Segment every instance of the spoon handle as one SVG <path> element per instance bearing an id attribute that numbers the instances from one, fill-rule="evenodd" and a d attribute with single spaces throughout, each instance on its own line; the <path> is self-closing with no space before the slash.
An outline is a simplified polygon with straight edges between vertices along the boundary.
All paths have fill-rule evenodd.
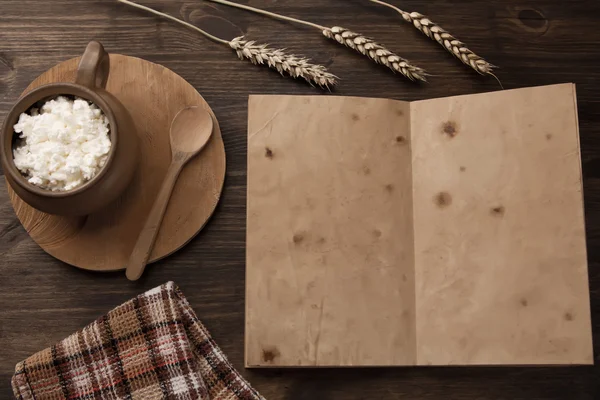
<path id="1" fill-rule="evenodd" d="M 126 273 L 127 278 L 132 281 L 138 280 L 143 273 L 151 253 L 170 198 L 178 177 L 183 167 L 184 163 L 180 162 L 174 160 L 170 165 L 158 195 L 147 218 L 144 226 L 138 237 L 137 241 L 132 252 L 127 266 Z"/>

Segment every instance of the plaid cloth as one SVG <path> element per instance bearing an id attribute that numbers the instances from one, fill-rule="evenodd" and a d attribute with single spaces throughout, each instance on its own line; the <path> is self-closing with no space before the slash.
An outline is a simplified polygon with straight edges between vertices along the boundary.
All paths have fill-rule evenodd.
<path id="1" fill-rule="evenodd" d="M 17 364 L 12 384 L 16 398 L 26 400 L 77 400 L 100 399 L 110 400 L 123 399 L 134 400 L 138 399 L 151 400 L 157 399 L 264 400 L 241 376 L 228 361 L 197 317 L 185 298 L 173 282 L 169 282 L 121 305 L 82 330 Z"/>

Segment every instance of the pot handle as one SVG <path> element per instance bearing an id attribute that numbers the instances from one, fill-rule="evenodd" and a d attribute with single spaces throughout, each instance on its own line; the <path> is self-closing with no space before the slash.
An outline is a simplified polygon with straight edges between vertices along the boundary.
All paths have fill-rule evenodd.
<path id="1" fill-rule="evenodd" d="M 108 54 L 100 43 L 96 41 L 93 41 L 88 44 L 79 64 L 75 83 L 92 89 L 99 88 L 105 88 L 109 73 L 110 63 Z"/>

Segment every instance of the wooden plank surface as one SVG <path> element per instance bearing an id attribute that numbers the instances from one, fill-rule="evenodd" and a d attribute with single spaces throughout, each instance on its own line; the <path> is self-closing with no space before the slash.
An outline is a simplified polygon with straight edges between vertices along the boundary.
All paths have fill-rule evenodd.
<path id="1" fill-rule="evenodd" d="M 574 85 L 564 84 L 534 88 L 416 102 L 411 104 L 414 197 L 417 345 L 418 365 L 589 364 L 593 362 L 585 235 L 575 93 Z"/>
<path id="2" fill-rule="evenodd" d="M 243 369 L 246 180 L 247 96 L 251 93 L 280 94 L 316 94 L 315 89 L 237 60 L 231 52 L 182 27 L 117 4 L 111 0 L 56 0 L 51 3 L 39 0 L 1 0 L 0 5 L 0 119 L 4 117 L 23 89 L 38 75 L 59 62 L 80 55 L 89 40 L 100 39 L 110 52 L 132 55 L 165 65 L 187 79 L 205 97 L 220 121 L 227 154 L 227 177 L 220 205 L 204 231 L 181 251 L 149 269 L 140 282 L 131 285 L 121 273 L 97 274 L 80 271 L 52 259 L 31 241 L 15 217 L 4 186 L 0 187 L 0 339 L 0 398 L 11 398 L 9 380 L 16 362 L 77 330 L 115 306 L 137 294 L 171 279 L 179 284 L 196 311 L 235 366 Z M 598 91 L 600 53 L 597 20 L 600 4 L 597 0 L 477 1 L 405 0 L 402 7 L 427 14 L 502 69 L 498 73 L 505 87 L 511 88 L 565 82 L 577 83 L 581 138 L 593 326 L 597 350 L 600 337 L 600 95 Z M 259 40 L 286 47 L 330 66 L 344 81 L 335 94 L 413 100 L 496 90 L 495 81 L 478 77 L 390 12 L 363 0 L 279 0 L 251 0 L 250 4 L 323 24 L 346 26 L 374 37 L 438 75 L 428 85 L 415 86 L 310 30 L 198 1 L 149 0 L 144 3 L 197 24 L 232 22 L 218 25 L 232 36 L 244 32 Z M 244 375 L 269 399 L 470 399 L 597 399 L 600 393 L 600 367 L 554 368 L 436 368 L 333 370 L 244 371 Z"/>
<path id="3" fill-rule="evenodd" d="M 413 222 L 409 103 L 382 99 L 300 96 L 251 96 L 249 104 L 248 152 L 246 343 L 246 366 L 358 366 L 415 365 L 416 358 Z"/>

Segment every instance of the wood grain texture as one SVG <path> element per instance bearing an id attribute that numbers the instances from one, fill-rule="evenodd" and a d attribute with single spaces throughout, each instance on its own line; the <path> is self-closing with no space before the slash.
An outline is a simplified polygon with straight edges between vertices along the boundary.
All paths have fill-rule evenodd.
<path id="1" fill-rule="evenodd" d="M 211 112 L 210 107 L 198 92 L 179 76 L 164 67 L 137 58 L 114 54 L 110 56 L 111 69 L 106 89 L 117 97 L 128 110 L 137 128 L 140 147 L 139 164 L 132 181 L 125 193 L 109 207 L 86 217 L 68 217 L 51 215 L 38 211 L 24 202 L 9 188 L 9 196 L 19 219 L 32 238 L 47 252 L 60 260 L 77 267 L 97 271 L 113 271 L 125 268 L 138 237 L 166 178 L 171 162 L 170 129 L 173 119 L 181 109 L 190 106 L 199 106 Z M 153 248 L 149 256 L 151 262 L 169 255 L 183 246 L 200 231 L 212 214 L 219 200 L 225 177 L 225 154 L 219 127 L 214 121 L 213 135 L 203 154 L 188 163 L 177 180 Z M 74 78 L 79 59 L 71 59 L 51 69 L 39 77 L 28 87 L 27 91 L 47 83 L 67 81 L 71 82 Z"/>
<path id="2" fill-rule="evenodd" d="M 0 5 L 0 118 L 4 118 L 10 107 L 33 79 L 55 64 L 80 55 L 90 39 L 101 40 L 109 52 L 140 57 L 164 65 L 190 82 L 204 96 L 219 120 L 227 153 L 227 177 L 221 201 L 210 223 L 189 245 L 153 267 L 134 285 L 124 279 L 122 272 L 101 274 L 75 269 L 50 257 L 31 240 L 13 212 L 5 186 L 0 184 L 0 398 L 11 398 L 9 379 L 17 362 L 76 331 L 125 300 L 171 279 L 178 283 L 195 310 L 234 365 L 270 400 L 446 399 L 477 400 L 573 399 L 594 400 L 600 396 L 600 367 L 520 368 L 414 368 L 338 370 L 243 370 L 244 336 L 244 284 L 246 205 L 247 97 L 250 93 L 281 94 L 318 94 L 303 83 L 280 77 L 276 73 L 241 62 L 229 50 L 179 26 L 107 0 L 55 0 L 50 3 L 40 0 L 1 0 Z M 600 54 L 597 20 L 600 4 L 597 0 L 478 1 L 472 0 L 393 0 L 396 5 L 425 14 L 500 68 L 498 75 L 507 88 L 567 82 L 577 83 L 583 165 L 589 267 L 596 362 L 600 340 L 600 95 L 598 91 Z M 496 81 L 480 78 L 392 12 L 363 0 L 240 0 L 248 4 L 323 24 L 344 26 L 373 37 L 436 74 L 428 85 L 416 86 L 312 31 L 200 1 L 147 0 L 143 3 L 232 38 L 243 32 L 258 40 L 278 45 L 327 65 L 343 80 L 334 94 L 414 100 L 497 90 Z"/>

